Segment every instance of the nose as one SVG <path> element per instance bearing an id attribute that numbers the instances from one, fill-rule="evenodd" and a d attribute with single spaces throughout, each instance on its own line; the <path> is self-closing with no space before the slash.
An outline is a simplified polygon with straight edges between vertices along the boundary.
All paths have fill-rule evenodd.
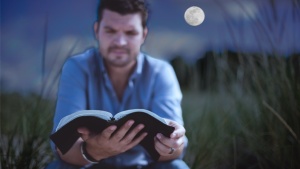
<path id="1" fill-rule="evenodd" d="M 124 46 L 128 43 L 127 42 L 125 35 L 121 34 L 117 34 L 114 40 L 114 44 L 117 46 L 121 46 L 119 47 Z"/>

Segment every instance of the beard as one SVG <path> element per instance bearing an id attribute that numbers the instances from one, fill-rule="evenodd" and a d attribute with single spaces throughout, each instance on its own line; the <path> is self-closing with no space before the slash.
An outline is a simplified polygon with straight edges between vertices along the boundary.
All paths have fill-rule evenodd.
<path id="1" fill-rule="evenodd" d="M 130 49 L 126 48 L 127 47 L 122 47 L 112 46 L 113 47 L 109 47 L 107 50 L 103 50 L 103 49 L 101 50 L 106 52 L 101 52 L 102 56 L 106 63 L 107 64 L 114 67 L 120 67 L 118 68 L 124 67 L 130 64 L 134 61 L 136 60 L 137 54 L 132 54 Z"/>
<path id="2" fill-rule="evenodd" d="M 128 54 L 126 55 L 130 55 L 130 49 L 126 48 L 127 47 L 123 47 L 111 46 L 113 47 L 109 47 L 108 50 L 108 54 L 113 52 L 116 51 L 123 51 L 121 52 Z"/>

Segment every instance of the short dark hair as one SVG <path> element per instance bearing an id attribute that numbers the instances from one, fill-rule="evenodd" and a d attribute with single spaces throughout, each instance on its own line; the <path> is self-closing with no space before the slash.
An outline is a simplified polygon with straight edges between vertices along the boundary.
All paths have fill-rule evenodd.
<path id="1" fill-rule="evenodd" d="M 141 15 L 142 21 L 142 25 L 145 29 L 147 23 L 148 15 L 148 5 L 146 1 L 144 0 L 100 0 L 98 7 L 97 14 L 97 19 L 99 23 L 101 21 L 104 9 L 108 9 L 112 11 L 116 12 L 122 15 L 137 13 L 140 13 Z"/>

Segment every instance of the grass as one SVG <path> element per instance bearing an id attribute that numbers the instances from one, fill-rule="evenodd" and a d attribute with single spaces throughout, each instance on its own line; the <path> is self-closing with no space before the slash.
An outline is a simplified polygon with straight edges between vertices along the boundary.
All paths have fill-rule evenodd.
<path id="1" fill-rule="evenodd" d="M 52 101 L 42 99 L 36 95 L 24 96 L 17 94 L 5 94 L 1 93 L 1 134 L 0 145 L 1 168 L 6 169 L 16 169 L 21 168 L 40 169 L 44 167 L 53 157 L 50 147 L 49 140 L 49 135 L 51 130 L 53 109 L 54 105 Z"/>
<path id="2" fill-rule="evenodd" d="M 253 21 L 252 28 L 259 47 L 269 43 L 272 47 L 271 52 L 267 52 L 262 49 L 258 54 L 244 53 L 238 52 L 233 61 L 230 52 L 225 51 L 221 52 L 213 51 L 208 54 L 211 62 L 207 69 L 209 76 L 203 79 L 195 67 L 191 68 L 188 74 L 182 73 L 183 82 L 189 79 L 190 83 L 184 82 L 188 87 L 183 89 L 184 97 L 182 105 L 185 124 L 189 141 L 189 145 L 184 159 L 192 169 L 243 169 L 247 168 L 270 169 L 300 169 L 300 120 L 300 95 L 299 54 L 295 60 L 288 60 L 286 56 L 281 56 L 277 51 L 276 45 L 280 45 L 282 34 L 287 30 L 284 26 L 286 18 L 282 17 L 278 20 L 272 17 L 277 12 L 274 7 L 270 14 L 264 8 L 260 18 L 249 18 Z M 52 119 L 54 111 L 54 101 L 43 99 L 42 95 L 47 96 L 52 89 L 47 90 L 43 88 L 40 95 L 30 95 L 24 96 L 17 94 L 9 94 L 1 93 L 1 129 L 0 148 L 1 168 L 6 169 L 26 168 L 35 169 L 42 168 L 53 159 L 49 143 L 49 136 L 52 126 Z M 243 30 L 237 31 L 232 30 L 235 23 L 227 23 L 229 32 L 236 49 L 240 49 L 238 43 L 243 41 Z M 47 43 L 47 20 L 46 22 L 41 71 L 43 75 L 43 84 L 49 83 L 45 74 L 45 59 Z M 291 12 L 295 21 L 299 19 L 299 3 L 295 1 L 289 1 L 293 4 Z M 224 16 L 228 17 L 224 6 L 217 0 L 221 10 L 225 12 Z M 261 18 L 271 18 L 266 23 L 262 22 Z M 206 82 L 205 89 L 197 87 Z M 247 7 L 236 1 L 242 9 Z M 297 41 L 293 39 L 293 45 L 297 45 Z M 270 31 L 277 36 L 272 38 Z M 52 84 L 58 80 L 56 75 Z M 271 29 L 279 25 L 279 29 Z M 269 0 L 270 4 L 277 2 Z M 277 34 L 271 31 L 278 30 Z M 71 54 L 74 49 L 70 49 Z"/>
<path id="3" fill-rule="evenodd" d="M 245 60 L 238 65 L 239 70 L 233 71 L 224 65 L 225 53 L 215 58 L 216 70 L 216 77 L 217 85 L 208 90 L 196 91 L 187 90 L 184 95 L 183 104 L 184 115 L 187 131 L 187 135 L 190 141 L 189 144 L 188 152 L 185 158 L 193 169 L 204 168 L 300 168 L 298 160 L 300 156 L 300 126 L 299 122 L 300 116 L 300 83 L 296 80 L 299 75 L 295 73 L 294 69 L 286 69 L 292 66 L 283 58 L 269 58 L 265 63 L 260 60 L 264 60 L 263 56 L 259 56 L 260 61 L 257 63 L 254 57 L 248 58 L 242 56 Z M 243 72 L 242 77 L 238 77 L 233 74 L 239 72 Z"/>
<path id="4" fill-rule="evenodd" d="M 204 93 L 199 94 L 191 93 L 186 93 L 184 104 L 185 121 L 189 143 L 188 152 L 185 159 L 194 169 L 199 168 L 295 168 L 299 167 L 298 161 L 300 145 L 290 132 L 271 112 L 260 106 L 259 102 L 253 97 L 248 97 L 244 95 L 236 96 L 232 96 L 231 93 L 216 94 Z M 297 123 L 292 126 L 299 136 L 299 127 L 297 130 Z"/>
<path id="5" fill-rule="evenodd" d="M 216 85 L 206 90 L 200 90 L 196 88 L 183 89 L 184 97 L 182 105 L 189 144 L 186 155 L 185 160 L 192 169 L 202 169 L 253 168 L 266 169 L 273 168 L 295 169 L 300 167 L 299 161 L 300 153 L 300 122 L 300 84 L 296 77 L 295 70 L 290 68 L 289 62 L 281 58 L 268 59 L 264 64 L 253 57 L 244 61 L 237 69 L 228 69 L 230 63 L 226 61 L 225 52 L 214 60 L 216 67 L 215 75 Z M 1 93 L 1 143 L 0 151 L 1 159 L 1 168 L 42 168 L 53 159 L 49 143 L 49 135 L 52 125 L 52 119 L 55 105 L 53 101 L 44 99 L 37 95 L 30 95 L 24 96 L 17 94 L 7 94 Z M 235 76 L 235 71 L 242 72 L 240 76 Z"/>
<path id="6" fill-rule="evenodd" d="M 242 26 L 238 31 L 233 29 L 235 24 L 243 24 L 239 21 L 227 22 L 228 31 L 237 52 L 233 54 L 225 51 L 221 52 L 214 51 L 209 54 L 210 63 L 207 70 L 208 77 L 204 78 L 199 73 L 192 79 L 198 79 L 196 83 L 201 84 L 206 83 L 206 88 L 201 90 L 188 90 L 184 91 L 183 109 L 189 143 L 187 154 L 184 158 L 193 169 L 204 168 L 242 168 L 258 168 L 262 169 L 277 168 L 292 169 L 300 168 L 300 139 L 300 84 L 299 55 L 295 54 L 294 59 L 290 56 L 286 56 L 279 52 L 278 47 L 284 43 L 282 34 L 287 31 L 286 23 L 291 15 L 294 20 L 299 20 L 299 1 L 289 1 L 291 8 L 284 11 L 284 15 L 280 14 L 277 8 L 277 2 L 270 0 L 266 0 L 267 5 L 258 6 L 260 17 L 248 17 L 251 21 L 251 29 L 261 51 L 255 54 L 241 52 L 239 45 L 243 43 L 244 31 Z M 221 1 L 215 1 L 224 15 L 225 20 L 231 17 Z M 236 0 L 236 4 L 247 13 L 247 6 Z M 272 50 L 265 50 L 262 44 L 268 44 Z M 197 66 L 193 65 L 191 69 L 197 69 Z M 297 52 L 296 48 L 290 52 Z M 296 45 L 296 41 L 290 45 Z M 295 36 L 298 32 L 294 31 Z"/>

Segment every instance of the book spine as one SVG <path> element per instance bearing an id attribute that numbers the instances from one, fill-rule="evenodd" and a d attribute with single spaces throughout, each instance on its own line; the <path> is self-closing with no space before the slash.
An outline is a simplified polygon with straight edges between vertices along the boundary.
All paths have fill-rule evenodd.
<path id="1" fill-rule="evenodd" d="M 110 120 L 107 122 L 112 123 L 114 123 L 115 122 L 115 118 L 114 117 L 110 117 Z"/>

